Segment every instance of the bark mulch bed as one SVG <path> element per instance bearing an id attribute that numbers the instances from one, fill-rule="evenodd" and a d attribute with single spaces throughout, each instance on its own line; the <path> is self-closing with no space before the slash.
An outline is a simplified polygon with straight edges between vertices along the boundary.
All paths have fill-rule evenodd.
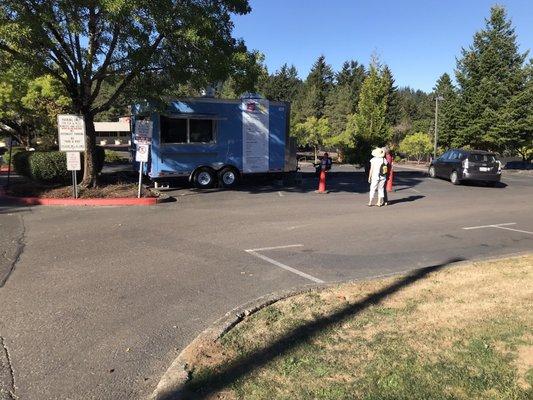
<path id="1" fill-rule="evenodd" d="M 83 188 L 78 185 L 78 198 L 84 199 L 95 198 L 137 198 L 137 183 L 133 182 L 131 178 L 122 174 L 110 175 L 102 176 L 98 187 L 94 188 Z M 13 182 L 5 193 L 10 196 L 23 197 L 54 198 L 73 198 L 72 184 L 45 184 L 24 180 L 23 181 Z M 158 197 L 158 194 L 154 192 L 149 188 L 143 187 L 141 193 L 142 197 Z"/>

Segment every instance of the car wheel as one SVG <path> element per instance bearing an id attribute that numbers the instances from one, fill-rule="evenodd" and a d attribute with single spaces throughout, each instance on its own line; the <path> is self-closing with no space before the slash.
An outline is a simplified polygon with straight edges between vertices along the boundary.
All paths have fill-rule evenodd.
<path id="1" fill-rule="evenodd" d="M 461 184 L 460 183 L 460 181 L 458 175 L 456 171 L 453 171 L 450 176 L 450 180 L 452 184 L 457 185 Z"/>
<path id="2" fill-rule="evenodd" d="M 436 178 L 436 175 L 434 166 L 430 166 L 429 170 L 428 172 L 430 177 L 432 178 Z"/>
<path id="3" fill-rule="evenodd" d="M 226 167 L 221 170 L 218 174 L 219 181 L 222 186 L 226 188 L 232 188 L 236 186 L 237 186 L 239 179 L 239 174 L 234 168 Z"/>
<path id="4" fill-rule="evenodd" d="M 213 187 L 216 181 L 216 176 L 215 171 L 209 168 L 205 167 L 197 170 L 194 176 L 193 182 L 197 188 L 205 189 Z"/>

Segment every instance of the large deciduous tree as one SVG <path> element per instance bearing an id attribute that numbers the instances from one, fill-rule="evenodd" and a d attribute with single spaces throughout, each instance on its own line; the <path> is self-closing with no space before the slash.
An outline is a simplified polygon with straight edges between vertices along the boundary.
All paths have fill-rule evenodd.
<path id="1" fill-rule="evenodd" d="M 419 164 L 423 157 L 428 156 L 431 152 L 433 148 L 431 139 L 428 133 L 421 132 L 417 132 L 408 135 L 400 142 L 399 149 L 400 152 L 407 155 L 407 156 L 416 158 L 417 162 Z"/>
<path id="2" fill-rule="evenodd" d="M 244 44 L 232 37 L 231 13 L 244 14 L 250 11 L 248 0 L 6 0 L 0 2 L 0 56 L 11 56 L 38 74 L 48 74 L 61 82 L 72 101 L 73 110 L 84 117 L 87 135 L 83 186 L 94 186 L 97 182 L 95 165 L 96 147 L 94 120 L 96 115 L 110 108 L 124 92 L 137 93 L 144 98 L 157 97 L 164 89 L 188 82 L 198 86 L 222 80 L 241 64 L 238 59 L 247 53 Z M 107 81 L 113 89 L 104 97 L 101 89 Z"/>
<path id="3" fill-rule="evenodd" d="M 42 144 L 53 145 L 57 130 L 57 114 L 69 111 L 71 107 L 71 102 L 60 82 L 50 75 L 32 76 L 31 71 L 22 64 L 9 58 L 0 60 L 0 135 L 6 135 L 11 136 L 24 146 L 31 146 L 37 137 Z"/>

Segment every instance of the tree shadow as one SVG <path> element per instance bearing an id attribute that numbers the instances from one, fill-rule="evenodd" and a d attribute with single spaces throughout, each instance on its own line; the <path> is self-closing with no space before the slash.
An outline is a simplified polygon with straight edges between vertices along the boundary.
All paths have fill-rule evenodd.
<path id="1" fill-rule="evenodd" d="M 349 304 L 333 314 L 296 328 L 281 338 L 266 347 L 227 364 L 210 376 L 203 376 L 163 397 L 159 400 L 193 399 L 197 400 L 209 398 L 216 392 L 228 387 L 254 370 L 259 368 L 282 355 L 302 342 L 309 341 L 318 334 L 333 325 L 338 324 L 350 317 L 356 316 L 371 306 L 378 304 L 386 298 L 452 263 L 463 261 L 463 258 L 453 258 L 443 263 L 415 270 L 401 279 L 353 304 Z"/>

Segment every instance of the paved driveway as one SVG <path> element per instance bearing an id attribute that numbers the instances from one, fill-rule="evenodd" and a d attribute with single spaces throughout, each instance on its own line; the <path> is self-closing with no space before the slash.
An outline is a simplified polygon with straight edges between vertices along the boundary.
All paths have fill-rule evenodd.
<path id="1" fill-rule="evenodd" d="M 365 176 L 351 167 L 339 167 L 328 177 L 329 195 L 313 194 L 316 183 L 311 174 L 306 174 L 300 187 L 282 187 L 273 182 L 260 185 L 247 185 L 235 191 L 213 190 L 202 193 L 189 189 L 170 191 L 179 201 L 152 207 L 108 208 L 36 207 L 21 209 L 1 206 L 0 216 L 3 238 L 1 244 L 11 255 L 20 238 L 24 246 L 14 270 L 0 292 L 0 335 L 7 350 L 15 381 L 15 394 L 21 399 L 141 399 L 149 395 L 162 375 L 182 348 L 210 323 L 235 306 L 273 291 L 320 281 L 332 281 L 375 276 L 438 263 L 457 257 L 468 259 L 520 252 L 533 249 L 533 181 L 531 177 L 510 174 L 499 189 L 474 185 L 452 186 L 448 181 L 427 179 L 423 173 L 411 170 L 398 171 L 396 190 L 391 196 L 392 206 L 367 208 Z"/>

